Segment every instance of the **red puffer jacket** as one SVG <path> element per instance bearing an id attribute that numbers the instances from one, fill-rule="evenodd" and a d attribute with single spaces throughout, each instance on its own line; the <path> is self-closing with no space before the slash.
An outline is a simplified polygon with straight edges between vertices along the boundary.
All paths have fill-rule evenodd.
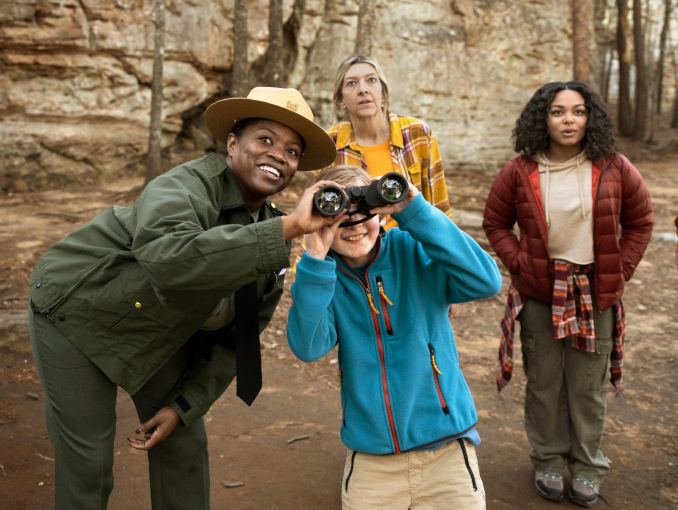
<path id="1" fill-rule="evenodd" d="M 654 222 L 654 215 L 649 193 L 638 170 L 621 153 L 593 162 L 594 241 L 595 264 L 593 293 L 599 308 L 605 310 L 619 300 L 623 293 L 625 281 L 631 278 L 649 242 Z M 486 204 L 483 227 L 491 245 L 511 274 L 513 285 L 520 293 L 549 304 L 552 300 L 554 273 L 548 247 L 548 233 L 540 192 L 538 166 L 534 160 L 521 156 L 510 160 L 501 170 L 491 188 Z M 515 235 L 513 227 L 517 220 L 521 237 Z M 617 235 L 621 225 L 621 236 Z"/>

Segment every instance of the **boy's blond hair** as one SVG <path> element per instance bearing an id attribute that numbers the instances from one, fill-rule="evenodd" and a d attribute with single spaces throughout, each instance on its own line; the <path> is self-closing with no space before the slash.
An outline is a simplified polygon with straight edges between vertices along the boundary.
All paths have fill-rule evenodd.
<path id="1" fill-rule="evenodd" d="M 348 186 L 355 184 L 356 180 L 360 179 L 364 185 L 369 185 L 371 181 L 369 174 L 362 168 L 354 165 L 344 164 L 339 164 L 337 165 L 333 165 L 322 170 L 316 175 L 316 182 L 324 180 L 331 181 L 341 185 Z"/>

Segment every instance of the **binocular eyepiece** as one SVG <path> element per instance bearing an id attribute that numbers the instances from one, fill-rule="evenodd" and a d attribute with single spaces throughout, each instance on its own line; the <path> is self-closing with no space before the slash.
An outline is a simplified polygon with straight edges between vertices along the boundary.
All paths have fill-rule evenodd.
<path id="1" fill-rule="evenodd" d="M 325 185 L 317 191 L 314 198 L 314 208 L 323 216 L 329 217 L 338 215 L 350 208 L 350 203 L 356 203 L 358 207 L 358 212 L 371 217 L 369 211 L 374 208 L 394 204 L 403 200 L 407 195 L 409 187 L 407 180 L 400 174 L 393 172 L 389 172 L 376 181 L 364 186 L 351 186 L 345 191 L 335 185 Z"/>

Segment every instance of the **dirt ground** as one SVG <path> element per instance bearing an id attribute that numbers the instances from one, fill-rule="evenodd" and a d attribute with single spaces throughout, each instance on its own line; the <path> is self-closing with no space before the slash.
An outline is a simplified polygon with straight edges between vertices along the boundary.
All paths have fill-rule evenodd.
<path id="1" fill-rule="evenodd" d="M 293 357 L 284 338 L 290 299 L 287 291 L 271 324 L 262 336 L 265 387 L 251 409 L 237 399 L 230 388 L 205 417 L 210 444 L 212 483 L 211 495 L 213 509 L 318 510 L 340 509 L 340 488 L 345 452 L 339 438 L 340 413 L 336 353 L 309 365 Z M 678 274 L 674 260 L 675 239 L 672 221 L 678 211 L 678 175 L 675 154 L 659 158 L 638 152 L 632 157 L 650 188 L 657 216 L 655 235 L 625 294 L 628 321 L 626 362 L 622 394 L 616 399 L 610 387 L 603 449 L 613 468 L 602 486 L 599 508 L 621 510 L 678 510 L 678 342 Z M 524 376 L 517 358 L 513 381 L 498 395 L 494 382 L 501 314 L 508 280 L 504 270 L 504 289 L 498 297 L 460 306 L 453 323 L 462 366 L 478 407 L 481 444 L 477 449 L 489 510 L 577 508 L 569 502 L 552 503 L 539 498 L 533 490 L 533 472 L 523 422 Z M 53 497 L 53 451 L 46 432 L 42 393 L 30 352 L 29 340 L 25 334 L 18 341 L 0 347 L 0 510 L 39 510 L 51 508 Z M 129 204 L 133 197 L 118 194 L 141 183 L 139 178 L 128 178 L 94 188 L 19 194 L 7 192 L 0 197 L 0 318 L 20 317 L 26 303 L 28 274 L 46 248 L 111 204 Z M 130 398 L 120 390 L 115 457 L 115 487 L 108 507 L 112 510 L 150 509 L 146 455 L 129 448 L 125 439 L 139 425 Z M 447 171 L 450 196 L 463 228 L 489 248 L 477 222 L 493 176 Z M 275 200 L 285 209 L 293 205 L 304 182 L 303 176 Z"/>

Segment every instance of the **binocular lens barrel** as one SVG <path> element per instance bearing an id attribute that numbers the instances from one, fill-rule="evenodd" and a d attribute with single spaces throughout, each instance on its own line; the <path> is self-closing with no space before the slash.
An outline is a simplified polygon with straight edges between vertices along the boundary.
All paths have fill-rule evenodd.
<path id="1" fill-rule="evenodd" d="M 406 197 L 409 186 L 407 180 L 400 174 L 393 172 L 389 172 L 379 179 L 365 186 L 350 186 L 345 192 L 336 185 L 325 185 L 317 191 L 314 198 L 314 206 L 322 216 L 335 216 L 341 213 L 350 206 L 350 203 L 357 203 L 359 211 L 368 216 L 370 209 L 400 202 Z"/>
<path id="2" fill-rule="evenodd" d="M 315 208 L 319 211 L 321 215 L 330 217 L 338 215 L 346 209 L 347 202 L 345 194 L 338 186 L 328 185 L 323 187 L 316 192 L 314 202 Z"/>
<path id="3" fill-rule="evenodd" d="M 404 179 L 398 179 L 391 177 L 380 180 L 380 191 L 382 198 L 391 201 L 395 202 L 399 201 L 404 194 Z"/>

